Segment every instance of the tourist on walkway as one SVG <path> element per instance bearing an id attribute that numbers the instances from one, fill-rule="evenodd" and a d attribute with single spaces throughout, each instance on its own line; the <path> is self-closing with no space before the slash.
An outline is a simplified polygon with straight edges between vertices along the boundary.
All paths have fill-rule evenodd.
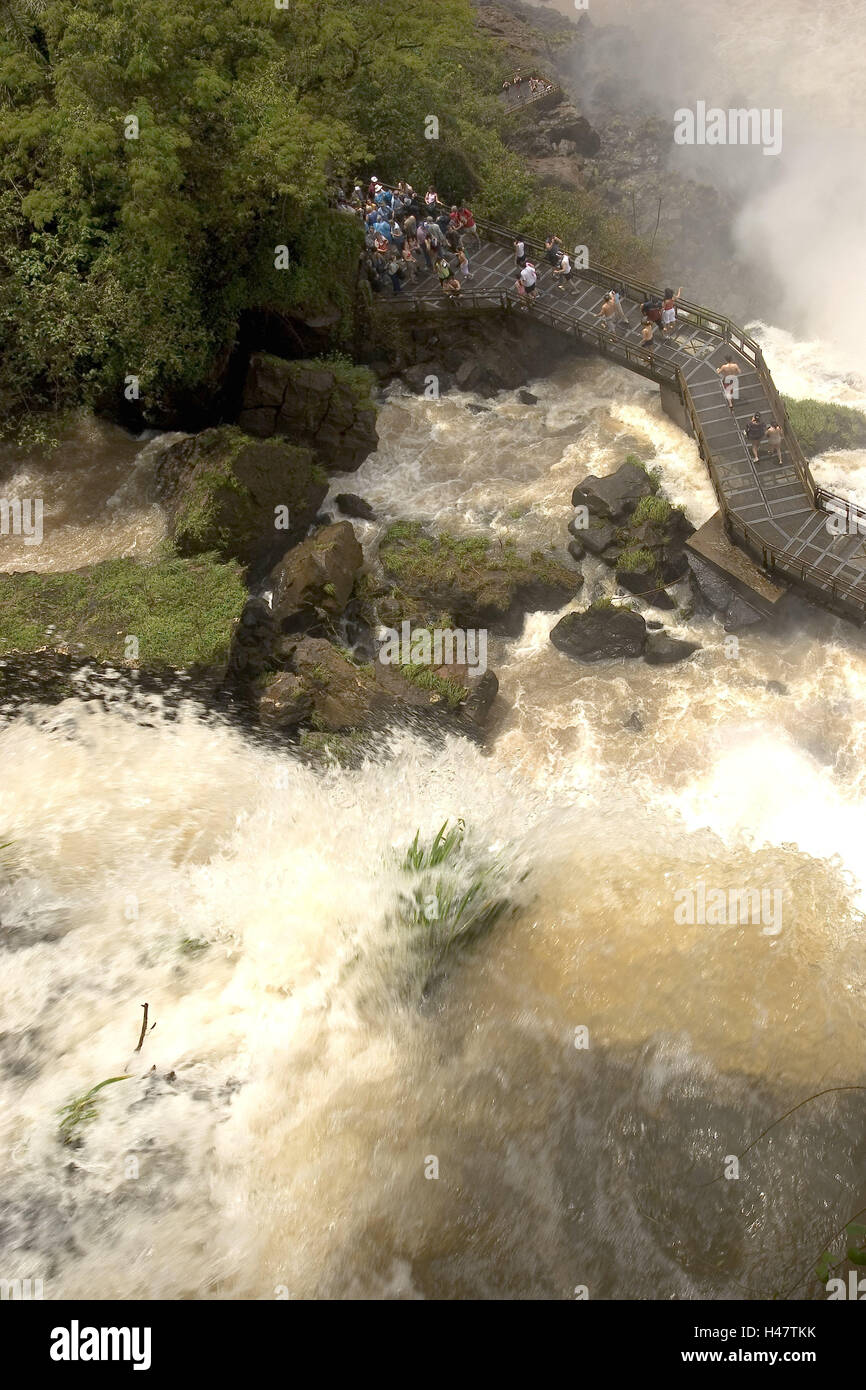
<path id="1" fill-rule="evenodd" d="M 667 334 L 675 330 L 677 315 L 676 304 L 682 294 L 682 287 L 675 293 L 669 288 L 665 289 L 661 315 L 662 332 Z"/>
<path id="2" fill-rule="evenodd" d="M 615 337 L 621 322 L 613 292 L 611 290 L 605 297 L 596 316 L 602 318 L 606 322 L 611 334 Z"/>
<path id="3" fill-rule="evenodd" d="M 554 267 L 558 266 L 562 252 L 561 251 L 563 244 L 559 237 L 554 235 L 549 235 L 545 240 L 545 259 Z"/>
<path id="4" fill-rule="evenodd" d="M 424 201 L 427 208 L 430 213 L 435 213 L 435 210 L 439 203 L 439 198 L 435 188 L 431 185 L 424 197 Z"/>
<path id="5" fill-rule="evenodd" d="M 766 433 L 766 427 L 762 422 L 759 414 L 755 413 L 751 418 L 746 428 L 746 436 L 750 443 L 753 461 L 757 465 L 759 445 L 765 437 Z"/>
<path id="6" fill-rule="evenodd" d="M 387 264 L 387 272 L 391 279 L 392 287 L 395 294 L 401 293 L 403 289 L 401 265 L 401 260 L 393 253 Z"/>
<path id="7" fill-rule="evenodd" d="M 442 289 L 448 296 L 453 298 L 461 293 L 461 286 L 459 282 L 454 276 L 453 271 L 447 259 L 442 255 L 436 262 L 436 272 Z"/>
<path id="8" fill-rule="evenodd" d="M 563 251 L 558 266 L 554 268 L 553 272 L 557 279 L 557 288 L 561 293 L 572 280 L 573 269 L 571 260 L 567 252 Z"/>
<path id="9" fill-rule="evenodd" d="M 535 301 L 537 290 L 537 272 L 535 266 L 527 260 L 520 273 L 519 279 L 523 286 L 524 296 L 524 300 L 523 307 L 527 307 Z"/>
<path id="10" fill-rule="evenodd" d="M 464 282 L 471 278 L 470 265 L 468 257 L 462 246 L 457 249 L 456 255 L 458 275 Z"/>
<path id="11" fill-rule="evenodd" d="M 766 432 L 766 440 L 772 447 L 776 454 L 779 465 L 782 465 L 782 451 L 784 440 L 784 434 L 781 426 L 777 421 L 773 420 Z"/>
<path id="12" fill-rule="evenodd" d="M 613 298 L 615 306 L 615 318 L 620 323 L 626 325 L 628 321 L 626 312 L 622 304 L 622 295 L 619 289 L 614 289 L 610 292 Z"/>
<path id="13" fill-rule="evenodd" d="M 434 267 L 434 263 L 430 243 L 430 239 L 428 227 L 426 221 L 422 220 L 417 224 L 416 235 L 416 239 L 419 247 L 425 260 L 427 270 L 432 271 Z"/>
<path id="14" fill-rule="evenodd" d="M 515 239 L 514 244 L 517 270 L 521 271 L 526 263 L 526 252 L 525 241 L 521 239 Z"/>
<path id="15" fill-rule="evenodd" d="M 641 305 L 642 314 L 655 326 L 660 327 L 662 322 L 662 303 L 657 297 L 652 296 Z"/>
<path id="16" fill-rule="evenodd" d="M 641 348 L 648 350 L 648 362 L 652 365 L 654 354 L 654 345 L 655 335 L 654 324 L 649 319 L 645 319 L 642 325 L 641 332 Z"/>
<path id="17" fill-rule="evenodd" d="M 737 393 L 736 378 L 741 374 L 741 368 L 735 361 L 728 361 L 721 365 L 717 370 L 727 402 L 733 412 Z"/>
<path id="18" fill-rule="evenodd" d="M 473 214 L 468 207 L 464 206 L 458 210 L 458 229 L 461 235 L 461 244 L 465 246 L 467 238 L 472 237 L 476 244 L 476 248 L 480 250 L 481 240 Z"/>

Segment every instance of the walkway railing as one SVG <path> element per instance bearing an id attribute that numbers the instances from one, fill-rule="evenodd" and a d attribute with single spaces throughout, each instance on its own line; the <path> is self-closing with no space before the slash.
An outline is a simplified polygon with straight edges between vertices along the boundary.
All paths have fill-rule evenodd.
<path id="1" fill-rule="evenodd" d="M 525 109 L 534 104 L 546 98 L 548 99 L 561 94 L 561 89 L 558 85 L 551 89 L 517 98 L 512 97 L 513 86 L 508 93 L 503 93 L 505 107 L 508 112 Z"/>

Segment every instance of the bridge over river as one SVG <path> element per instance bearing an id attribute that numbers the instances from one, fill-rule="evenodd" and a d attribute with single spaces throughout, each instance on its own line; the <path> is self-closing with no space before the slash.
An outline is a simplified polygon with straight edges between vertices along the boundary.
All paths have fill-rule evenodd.
<path id="1" fill-rule="evenodd" d="M 514 232 L 478 218 L 480 248 L 468 243 L 472 274 L 457 303 L 442 292 L 435 275 L 420 267 L 416 283 L 393 295 L 383 294 L 378 301 L 385 309 L 401 315 L 442 316 L 494 310 L 527 313 L 659 385 L 665 410 L 693 435 L 708 470 L 720 510 L 694 537 L 690 547 L 727 575 L 745 598 L 763 612 L 768 612 L 789 585 L 817 602 L 860 623 L 866 616 L 866 511 L 817 487 L 758 344 L 724 315 L 680 298 L 676 332 L 649 350 L 640 344 L 641 304 L 660 291 L 596 264 L 575 272 L 570 283 L 560 292 L 553 270 L 544 260 L 544 245 L 525 237 L 527 252 L 539 271 L 536 301 L 527 307 L 515 290 Z M 756 410 L 766 424 L 774 417 L 784 429 L 781 463 L 766 443 L 755 464 L 745 438 L 745 425 Z M 619 288 L 626 320 L 615 333 L 598 315 L 604 291 Z M 730 359 L 739 364 L 738 397 L 730 410 L 716 368 Z"/>

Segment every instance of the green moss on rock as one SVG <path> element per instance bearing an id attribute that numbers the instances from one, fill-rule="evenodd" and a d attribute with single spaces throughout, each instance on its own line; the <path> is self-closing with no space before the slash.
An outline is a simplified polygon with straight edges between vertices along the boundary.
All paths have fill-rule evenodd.
<path id="1" fill-rule="evenodd" d="M 459 626 L 492 625 L 511 631 L 518 628 L 526 610 L 556 608 L 576 594 L 584 581 L 575 568 L 537 550 L 529 558 L 518 551 L 513 541 L 497 543 L 486 536 L 474 535 L 459 537 L 447 533 L 431 534 L 418 522 L 397 522 L 388 529 L 380 542 L 379 555 L 386 574 L 395 580 L 409 607 L 401 616 L 424 623 L 443 614 L 452 615 Z"/>
<path id="2" fill-rule="evenodd" d="M 239 617 L 247 596 L 239 566 L 209 554 L 190 559 L 171 557 L 143 563 L 129 559 L 115 559 L 77 571 L 54 573 L 17 573 L 0 575 L 0 653 L 32 651 L 48 647 L 81 652 L 96 659 L 153 668 L 220 667 L 227 661 L 235 622 Z M 137 657 L 130 641 L 137 640 Z"/>
<path id="3" fill-rule="evenodd" d="M 311 450 L 294 446 L 281 439 L 254 439 L 233 425 L 211 429 L 168 446 L 158 464 L 158 487 L 170 510 L 170 532 L 177 551 L 184 556 L 212 552 L 249 564 L 268 552 L 280 535 L 302 536 L 324 498 L 328 483 Z M 283 508 L 280 519 L 288 522 L 280 531 L 276 528 L 277 508 Z"/>

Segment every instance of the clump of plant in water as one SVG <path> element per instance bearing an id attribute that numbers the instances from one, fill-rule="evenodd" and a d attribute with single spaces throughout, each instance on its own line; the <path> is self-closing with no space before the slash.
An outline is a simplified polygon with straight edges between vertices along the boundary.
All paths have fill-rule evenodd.
<path id="1" fill-rule="evenodd" d="M 118 1076 L 108 1078 L 95 1086 L 81 1096 L 74 1099 L 62 1108 L 59 1113 L 61 1117 L 59 1127 L 62 1139 L 65 1144 L 78 1147 L 83 1141 L 79 1131 L 81 1127 L 96 1118 L 98 1111 L 97 1094 L 107 1086 L 130 1079 L 130 1076 Z"/>
<path id="2" fill-rule="evenodd" d="M 407 849 L 397 856 L 398 873 L 406 881 L 385 924 L 389 940 L 388 965 L 393 966 L 395 955 L 402 965 L 401 991 L 405 1002 L 422 1003 L 444 976 L 448 968 L 465 951 L 477 944 L 498 922 L 518 909 L 507 880 L 513 881 L 513 868 L 496 854 L 468 845 L 465 824 L 461 817 L 452 826 L 446 820 L 430 841 L 423 841 L 419 830 Z M 527 877 L 528 869 L 515 880 L 520 883 Z M 394 972 L 389 970 L 392 990 Z"/>

